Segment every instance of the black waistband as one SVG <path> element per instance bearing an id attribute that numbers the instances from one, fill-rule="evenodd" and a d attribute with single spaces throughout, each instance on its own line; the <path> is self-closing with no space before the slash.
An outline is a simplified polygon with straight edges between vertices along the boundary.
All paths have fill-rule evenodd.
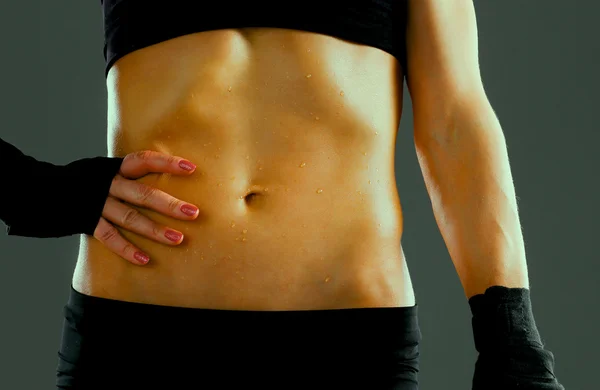
<path id="1" fill-rule="evenodd" d="M 316 329 L 323 333 L 336 332 L 340 329 L 353 329 L 360 332 L 373 332 L 374 337 L 378 332 L 382 334 L 388 332 L 397 333 L 406 341 L 417 341 L 420 337 L 418 321 L 418 305 L 407 307 L 379 307 L 318 310 L 253 311 L 245 310 L 231 310 L 179 307 L 130 302 L 86 295 L 76 291 L 71 285 L 71 291 L 65 310 L 66 317 L 81 325 L 96 327 L 121 327 L 127 323 L 147 323 L 156 328 L 164 328 L 194 326 L 200 324 L 204 327 L 218 328 L 224 325 L 238 324 L 246 330 L 267 331 L 283 326 L 289 329 L 300 327 L 305 331 Z"/>
<path id="2" fill-rule="evenodd" d="M 127 302 L 83 295 L 72 288 L 66 307 L 57 384 L 70 387 L 80 380 L 84 389 L 113 388 L 116 383 L 123 388 L 180 388 L 179 384 L 220 382 L 226 388 L 259 387 L 263 389 L 288 388 L 312 388 L 319 382 L 319 388 L 402 389 L 418 389 L 419 351 L 420 333 L 417 322 L 417 306 L 294 311 L 250 311 L 186 308 Z"/>

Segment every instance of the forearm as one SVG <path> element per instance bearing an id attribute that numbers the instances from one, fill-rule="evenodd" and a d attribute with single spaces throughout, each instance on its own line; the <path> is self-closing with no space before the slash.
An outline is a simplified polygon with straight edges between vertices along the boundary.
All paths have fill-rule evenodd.
<path id="1" fill-rule="evenodd" d="M 529 295 L 529 286 L 523 235 L 518 214 L 517 203 L 505 140 L 499 121 L 487 100 L 480 98 L 476 100 L 457 102 L 446 118 L 435 123 L 422 114 L 415 119 L 415 140 L 417 152 L 436 220 L 469 301 L 473 316 L 473 327 L 475 346 L 479 353 L 473 383 L 473 390 L 484 389 L 488 390 L 521 388 L 563 390 L 553 373 L 554 357 L 550 351 L 545 350 L 534 320 Z"/>
<path id="2" fill-rule="evenodd" d="M 80 233 L 92 235 L 100 217 L 108 194 L 112 179 L 118 172 L 123 159 L 119 157 L 97 157 L 80 159 L 63 166 L 37 160 L 23 153 L 14 146 L 0 139 L 0 161 L 5 169 L 2 176 L 2 185 L 0 189 L 0 219 L 6 223 L 8 235 L 43 238 L 48 237 L 60 237 Z"/>
<path id="3" fill-rule="evenodd" d="M 432 205 L 435 218 L 458 274 L 467 297 L 483 293 L 489 286 L 498 285 L 509 287 L 529 287 L 524 242 L 519 219 L 515 191 L 509 163 L 505 139 L 499 121 L 487 99 L 480 98 L 456 103 L 447 118 L 434 126 L 415 116 L 415 141 L 417 154 Z"/>

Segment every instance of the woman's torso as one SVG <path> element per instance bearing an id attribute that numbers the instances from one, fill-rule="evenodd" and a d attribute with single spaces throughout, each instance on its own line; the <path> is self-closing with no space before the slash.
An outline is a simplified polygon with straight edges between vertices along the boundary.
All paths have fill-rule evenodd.
<path id="1" fill-rule="evenodd" d="M 73 288 L 85 294 L 128 301 L 175 306 L 249 310 L 295 310 L 414 305 L 414 294 L 401 246 L 402 214 L 394 176 L 394 152 L 402 105 L 402 70 L 396 58 L 382 50 L 315 33 L 271 28 L 247 28 L 209 31 L 179 37 L 128 54 L 115 63 L 107 77 L 109 154 L 123 156 L 134 151 L 149 149 L 183 157 L 198 165 L 191 177 L 150 174 L 138 180 L 200 207 L 196 221 L 181 221 L 132 205 L 155 221 L 184 232 L 184 242 L 175 248 L 160 244 L 120 228 L 124 237 L 150 255 L 151 261 L 147 266 L 136 266 L 114 254 L 93 237 L 82 235 L 79 255 L 73 279 Z M 244 198 L 250 191 L 257 195 Z"/>

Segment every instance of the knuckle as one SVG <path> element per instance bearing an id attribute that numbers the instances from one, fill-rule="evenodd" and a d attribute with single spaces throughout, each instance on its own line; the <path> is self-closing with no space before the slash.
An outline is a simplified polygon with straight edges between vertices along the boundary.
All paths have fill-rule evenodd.
<path id="1" fill-rule="evenodd" d="M 166 160 L 169 165 L 177 165 L 178 160 L 179 159 L 174 156 L 170 156 L 170 155 L 165 158 L 168 160 Z"/>
<path id="2" fill-rule="evenodd" d="M 111 183 L 111 187 L 119 185 L 123 178 L 120 174 L 116 174 L 112 179 Z"/>
<path id="3" fill-rule="evenodd" d="M 138 187 L 138 194 L 137 192 L 138 201 L 144 204 L 148 203 L 151 197 L 153 197 L 156 192 L 155 188 L 144 184 L 140 184 Z"/>
<path id="4" fill-rule="evenodd" d="M 153 224 L 152 227 L 152 233 L 155 238 L 159 238 L 163 236 L 162 232 L 163 230 L 161 227 L 156 224 Z"/>
<path id="5" fill-rule="evenodd" d="M 132 257 L 134 253 L 136 250 L 134 246 L 132 244 L 128 243 L 124 246 L 122 254 L 123 253 L 124 256 L 131 257 Z"/>
<path id="6" fill-rule="evenodd" d="M 108 242 L 113 240 L 117 237 L 118 233 L 117 229 L 113 226 L 109 224 L 108 224 L 106 228 L 102 229 L 99 233 L 99 237 L 100 241 L 104 242 Z"/>
<path id="7" fill-rule="evenodd" d="M 134 158 L 138 159 L 144 162 L 147 162 L 152 159 L 153 155 L 153 152 L 149 150 L 144 150 L 142 151 L 134 152 L 133 154 Z"/>
<path id="8" fill-rule="evenodd" d="M 181 201 L 176 198 L 172 197 L 169 197 L 168 202 L 168 207 L 171 212 L 176 212 L 178 208 L 181 203 Z"/>
<path id="9" fill-rule="evenodd" d="M 141 215 L 137 210 L 130 208 L 124 214 L 122 218 L 122 224 L 126 226 L 129 226 L 133 224 L 138 220 Z"/>

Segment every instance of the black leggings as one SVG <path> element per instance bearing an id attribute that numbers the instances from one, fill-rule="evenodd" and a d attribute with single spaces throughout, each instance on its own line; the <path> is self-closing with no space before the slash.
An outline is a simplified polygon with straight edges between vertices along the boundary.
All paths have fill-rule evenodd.
<path id="1" fill-rule="evenodd" d="M 71 287 L 70 297 L 64 309 L 65 316 L 57 370 L 57 388 L 62 389 L 215 389 L 289 389 L 293 388 L 324 389 L 418 390 L 419 344 L 421 337 L 417 319 L 417 306 L 400 308 L 362 308 L 302 311 L 246 311 L 187 308 L 135 303 L 89 296 L 79 293 Z"/>

